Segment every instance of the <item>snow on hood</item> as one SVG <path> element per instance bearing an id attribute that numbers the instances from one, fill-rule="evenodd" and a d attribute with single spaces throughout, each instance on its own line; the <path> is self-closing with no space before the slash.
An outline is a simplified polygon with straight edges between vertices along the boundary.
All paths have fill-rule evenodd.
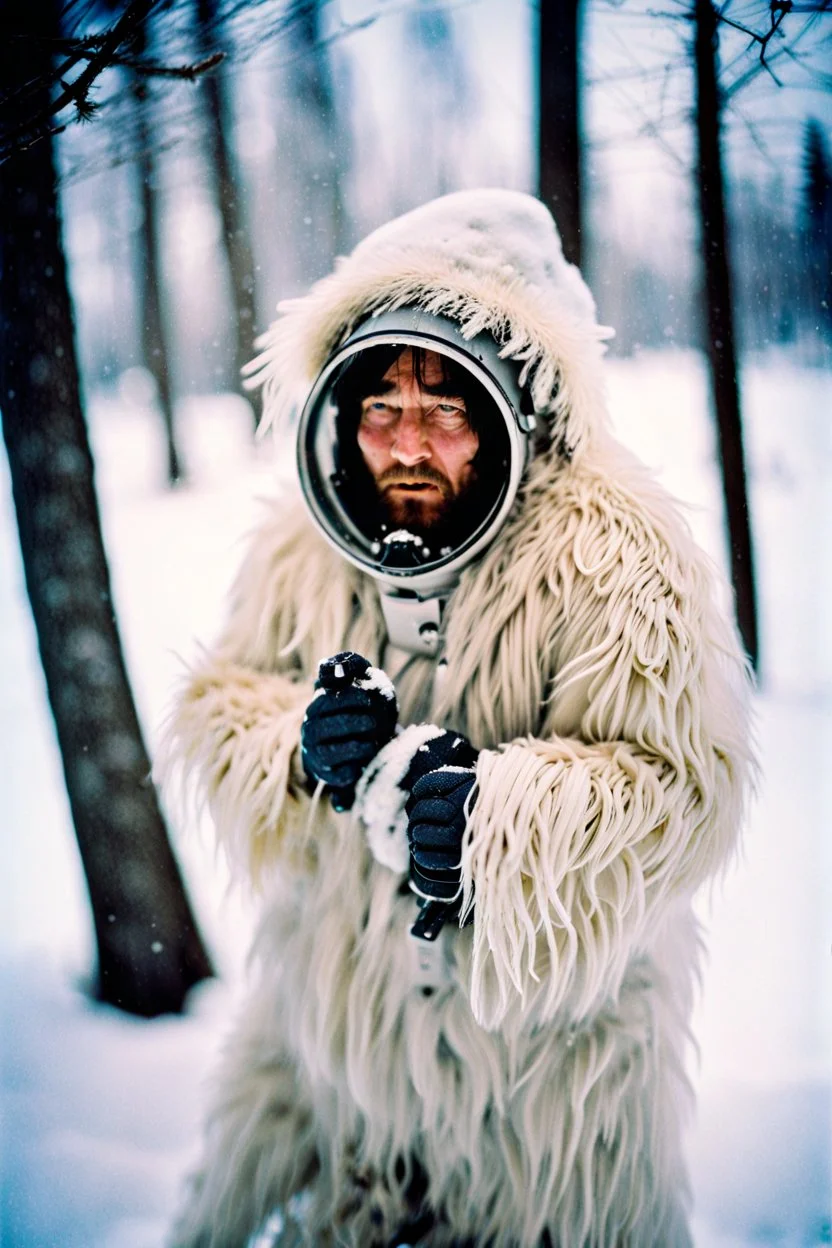
<path id="1" fill-rule="evenodd" d="M 367 315 L 410 305 L 457 320 L 466 338 L 487 331 L 499 342 L 501 355 L 522 363 L 521 385 L 529 381 L 536 410 L 550 418 L 554 445 L 569 457 L 585 449 L 595 429 L 606 423 L 601 362 L 604 340 L 613 332 L 597 324 L 594 301 L 577 268 L 564 260 L 559 235 L 549 212 L 533 197 L 513 190 L 466 190 L 436 199 L 382 226 L 362 241 L 349 256 L 338 259 L 333 273 L 314 284 L 307 295 L 280 303 L 278 318 L 257 343 L 263 350 L 246 370 L 250 386 L 263 385 L 263 429 L 281 425 L 296 414 L 330 355 Z"/>

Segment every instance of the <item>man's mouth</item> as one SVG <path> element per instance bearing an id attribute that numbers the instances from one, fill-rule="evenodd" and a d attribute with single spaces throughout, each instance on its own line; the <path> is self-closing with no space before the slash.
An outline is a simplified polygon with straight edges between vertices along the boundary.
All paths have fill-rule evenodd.
<path id="1" fill-rule="evenodd" d="M 434 491 L 439 492 L 438 488 L 435 484 L 428 482 L 398 482 L 386 487 L 387 491 L 401 491 L 411 493 L 417 493 L 427 491 Z"/>

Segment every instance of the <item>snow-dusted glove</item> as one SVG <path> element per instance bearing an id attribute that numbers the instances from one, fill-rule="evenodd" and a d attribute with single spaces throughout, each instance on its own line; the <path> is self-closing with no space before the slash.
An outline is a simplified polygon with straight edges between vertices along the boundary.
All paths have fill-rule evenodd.
<path id="1" fill-rule="evenodd" d="M 457 732 L 437 728 L 426 724 L 424 732 L 433 734 L 416 749 L 402 778 L 398 782 L 400 788 L 410 794 L 415 784 L 421 777 L 446 765 L 461 767 L 474 767 L 479 753 L 465 736 Z"/>
<path id="2" fill-rule="evenodd" d="M 428 742 L 415 755 L 403 784 L 412 790 L 406 804 L 408 820 L 407 834 L 410 851 L 410 874 L 413 887 L 420 895 L 444 902 L 453 901 L 458 895 L 461 877 L 461 846 L 466 824 L 466 803 L 476 781 L 475 766 L 478 753 L 465 737 L 449 732 Z"/>
<path id="3" fill-rule="evenodd" d="M 355 785 L 367 765 L 394 734 L 398 715 L 395 690 L 384 672 L 371 666 L 368 660 L 352 652 L 342 652 L 320 663 L 315 695 L 307 709 L 301 729 L 301 758 L 305 771 L 314 781 L 323 781 L 330 788 L 332 805 L 339 810 L 349 810 L 353 803 Z"/>

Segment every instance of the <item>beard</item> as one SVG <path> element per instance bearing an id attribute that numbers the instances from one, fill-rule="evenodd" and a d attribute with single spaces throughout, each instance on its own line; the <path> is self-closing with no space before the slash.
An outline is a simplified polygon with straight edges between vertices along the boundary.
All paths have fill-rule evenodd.
<path id="1" fill-rule="evenodd" d="M 474 473 L 457 494 L 446 476 L 436 469 L 426 465 L 410 469 L 402 467 L 387 470 L 376 482 L 382 516 L 385 523 L 394 528 L 404 528 L 423 538 L 430 537 L 434 543 L 449 539 L 455 530 L 462 505 L 475 481 Z"/>

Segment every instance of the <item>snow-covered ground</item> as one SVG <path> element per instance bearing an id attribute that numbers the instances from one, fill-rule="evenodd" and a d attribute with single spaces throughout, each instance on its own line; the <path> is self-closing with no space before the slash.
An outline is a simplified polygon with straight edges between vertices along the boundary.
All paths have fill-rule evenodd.
<path id="1" fill-rule="evenodd" d="M 710 931 L 710 957 L 697 1016 L 699 1113 L 690 1135 L 698 1248 L 830 1243 L 830 1069 L 832 1065 L 832 843 L 824 816 L 832 803 L 832 576 L 832 452 L 830 376 L 771 359 L 746 370 L 745 388 L 762 619 L 763 687 L 757 700 L 762 776 L 741 859 L 703 909 Z M 172 829 L 196 907 L 223 978 L 196 991 L 186 1017 L 145 1023 L 90 1004 L 82 991 L 93 953 L 90 921 L 18 557 L 5 466 L 0 491 L 0 805 L 4 849 L 0 893 L 0 991 L 2 995 L 2 1243 L 17 1248 L 160 1248 L 183 1172 L 196 1149 L 203 1084 L 237 998 L 251 917 L 245 898 L 226 894 L 226 878 L 204 829 Z M 161 490 L 162 460 L 154 417 L 140 402 L 142 387 L 128 376 L 120 392 L 93 403 L 92 423 L 106 535 L 128 663 L 151 747 L 181 662 L 198 638 L 209 640 L 221 617 L 223 595 L 239 557 L 240 538 L 257 516 L 256 497 L 274 488 L 271 447 L 249 448 L 250 415 L 243 404 L 228 397 L 186 401 L 180 409 L 192 483 L 172 493 Z M 610 402 L 617 429 L 692 507 L 691 522 L 703 543 L 721 560 L 720 502 L 701 361 L 694 354 L 666 353 L 610 363 Z"/>

